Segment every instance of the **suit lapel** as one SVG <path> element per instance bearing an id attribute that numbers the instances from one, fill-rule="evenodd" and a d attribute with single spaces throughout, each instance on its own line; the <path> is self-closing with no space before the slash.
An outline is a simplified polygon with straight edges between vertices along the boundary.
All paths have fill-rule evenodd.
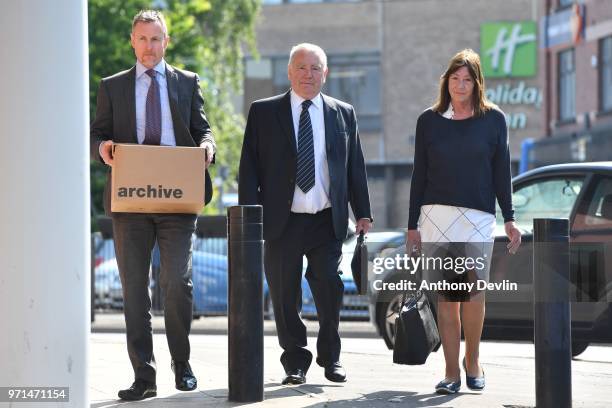
<path id="1" fill-rule="evenodd" d="M 282 97 L 279 104 L 279 108 L 277 112 L 278 119 L 280 123 L 282 129 L 288 139 L 294 156 L 297 155 L 296 138 L 293 124 L 293 120 L 291 108 L 291 104 L 290 91 Z"/>
<path id="2" fill-rule="evenodd" d="M 128 126 L 130 134 L 129 137 L 132 143 L 138 143 L 136 132 L 136 123 L 135 100 L 135 88 L 136 70 L 135 66 L 127 72 L 125 79 L 126 83 L 124 87 L 124 95 L 126 106 L 128 122 Z"/>
<path id="3" fill-rule="evenodd" d="M 175 71 L 170 65 L 166 64 L 166 79 L 168 92 L 169 102 L 175 136 L 180 132 L 179 126 L 183 121 L 179 108 L 178 83 L 178 77 Z"/>
<path id="4" fill-rule="evenodd" d="M 325 95 L 321 94 L 323 101 L 324 122 L 325 126 L 325 130 L 326 150 L 328 157 L 331 153 L 336 150 L 332 148 L 336 142 L 336 125 L 338 120 L 337 115 L 336 105 L 334 101 L 330 98 Z M 329 159 L 328 162 L 329 165 Z"/>

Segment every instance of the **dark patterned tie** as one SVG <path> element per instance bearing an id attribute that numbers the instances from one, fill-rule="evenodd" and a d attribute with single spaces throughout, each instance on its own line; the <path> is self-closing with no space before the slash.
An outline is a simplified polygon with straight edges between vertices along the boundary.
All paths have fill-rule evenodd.
<path id="1" fill-rule="evenodd" d="M 145 72 L 151 77 L 151 82 L 148 90 L 146 102 L 146 113 L 145 136 L 143 144 L 152 145 L 159 145 L 161 140 L 161 111 L 160 92 L 159 85 L 156 78 L 156 70 L 150 69 Z"/>
<path id="2" fill-rule="evenodd" d="M 311 99 L 302 102 L 302 110 L 300 117 L 298 135 L 298 151 L 296 185 L 305 193 L 311 190 L 315 183 L 314 149 L 313 138 L 313 132 L 309 113 L 308 109 L 312 103 Z"/>

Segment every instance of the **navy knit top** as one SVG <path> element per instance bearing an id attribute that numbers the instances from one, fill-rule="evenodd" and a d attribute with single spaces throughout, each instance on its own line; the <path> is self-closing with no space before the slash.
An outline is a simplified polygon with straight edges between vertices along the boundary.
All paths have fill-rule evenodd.
<path id="1" fill-rule="evenodd" d="M 447 119 L 430 108 L 421 114 L 417 122 L 416 131 L 414 165 L 411 184 L 408 229 L 416 229 L 422 204 L 436 204 L 467 207 L 495 214 L 495 199 L 497 198 L 505 222 L 514 221 L 514 211 L 512 205 L 512 189 L 507 127 L 504 114 L 499 109 L 490 109 L 481 116 L 460 120 Z"/>

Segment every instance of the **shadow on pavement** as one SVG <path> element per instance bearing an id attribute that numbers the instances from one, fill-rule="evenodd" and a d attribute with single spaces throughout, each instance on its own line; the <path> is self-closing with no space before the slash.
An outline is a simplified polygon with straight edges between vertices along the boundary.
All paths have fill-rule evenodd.
<path id="1" fill-rule="evenodd" d="M 284 398 L 292 398 L 291 402 L 295 405 L 295 397 L 313 395 L 313 400 L 297 404 L 297 406 L 319 408 L 334 406 L 357 407 L 381 407 L 396 406 L 423 407 L 437 407 L 441 408 L 452 407 L 452 401 L 460 395 L 418 394 L 407 391 L 392 391 L 388 390 L 365 394 L 357 398 L 345 399 L 324 400 L 324 389 L 341 388 L 341 385 L 306 384 L 298 386 L 282 386 L 278 383 L 268 383 L 264 386 L 265 398 L 263 405 L 267 401 L 276 400 L 275 406 Z M 213 390 L 201 390 L 189 393 L 177 393 L 173 395 L 132 402 L 128 401 L 113 400 L 97 401 L 91 404 L 89 408 L 99 408 L 126 407 L 132 404 L 145 408 L 149 408 L 173 406 L 194 407 L 198 406 L 236 407 L 253 403 L 245 403 L 231 402 L 227 400 L 227 389 L 215 389 Z"/>
<path id="2" fill-rule="evenodd" d="M 447 395 L 441 395 L 433 393 L 429 394 L 419 394 L 407 391 L 393 391 L 386 390 L 362 395 L 361 397 L 343 400 L 339 399 L 331 401 L 320 402 L 307 406 L 314 408 L 335 406 L 358 407 L 392 407 L 396 406 L 419 407 L 429 407 L 452 408 L 452 401 L 461 394 Z"/>

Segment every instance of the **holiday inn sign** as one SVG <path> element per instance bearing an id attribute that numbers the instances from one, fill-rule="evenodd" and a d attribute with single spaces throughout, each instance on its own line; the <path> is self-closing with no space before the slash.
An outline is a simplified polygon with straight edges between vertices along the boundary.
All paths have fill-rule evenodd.
<path id="1" fill-rule="evenodd" d="M 536 76 L 537 70 L 537 64 L 536 23 L 532 21 L 523 21 L 521 22 L 489 22 L 481 25 L 481 59 L 485 78 L 503 78 Z"/>

